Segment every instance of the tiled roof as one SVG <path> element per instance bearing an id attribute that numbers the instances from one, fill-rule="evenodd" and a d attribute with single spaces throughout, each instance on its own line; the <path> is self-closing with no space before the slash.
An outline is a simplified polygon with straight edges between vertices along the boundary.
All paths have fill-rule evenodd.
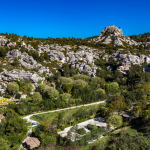
<path id="1" fill-rule="evenodd" d="M 37 138 L 31 137 L 27 139 L 26 142 L 26 143 L 29 147 L 31 149 L 38 147 L 40 144 L 40 142 Z"/>
<path id="2" fill-rule="evenodd" d="M 6 117 L 2 114 L 0 114 L 0 120 L 4 118 Z"/>

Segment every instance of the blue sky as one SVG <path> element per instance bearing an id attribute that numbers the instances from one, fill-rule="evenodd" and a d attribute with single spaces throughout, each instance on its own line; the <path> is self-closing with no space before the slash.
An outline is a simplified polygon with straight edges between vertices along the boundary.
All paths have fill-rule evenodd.
<path id="1" fill-rule="evenodd" d="M 115 25 L 123 29 L 123 34 L 126 35 L 141 34 L 146 32 L 150 32 L 150 0 L 24 0 L 26 1 L 18 0 L 4 0 L 0 2 L 0 15 L 1 13 L 0 22 L 0 33 L 14 33 L 23 36 L 23 35 L 36 37 L 40 38 L 45 38 L 50 37 L 54 38 L 59 37 L 67 37 L 84 38 L 92 36 L 99 35 L 101 30 L 103 30 L 106 26 Z"/>

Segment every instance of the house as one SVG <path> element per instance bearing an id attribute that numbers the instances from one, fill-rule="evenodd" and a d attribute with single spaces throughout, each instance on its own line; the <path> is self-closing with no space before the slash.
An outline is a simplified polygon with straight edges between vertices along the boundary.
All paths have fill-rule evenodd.
<path id="1" fill-rule="evenodd" d="M 2 114 L 0 114 L 0 123 L 2 119 L 6 117 Z"/>
<path id="2" fill-rule="evenodd" d="M 31 137 L 27 139 L 25 143 L 26 143 L 28 149 L 31 150 L 37 148 L 38 148 L 39 144 L 40 146 L 40 142 L 37 138 L 33 137 Z"/>

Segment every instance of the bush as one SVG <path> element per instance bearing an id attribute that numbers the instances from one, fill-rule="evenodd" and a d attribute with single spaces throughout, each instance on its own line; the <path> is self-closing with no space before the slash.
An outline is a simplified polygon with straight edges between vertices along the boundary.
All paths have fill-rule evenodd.
<path id="1" fill-rule="evenodd" d="M 17 57 L 15 57 L 12 64 L 13 66 L 18 67 L 20 63 Z"/>
<path id="2" fill-rule="evenodd" d="M 88 124 L 87 127 L 90 131 L 91 130 L 96 126 L 89 124 Z"/>
<path id="3" fill-rule="evenodd" d="M 41 101 L 42 100 L 42 96 L 39 92 L 35 92 L 32 96 L 33 101 Z"/>
<path id="4" fill-rule="evenodd" d="M 105 94 L 105 90 L 104 90 L 100 88 L 96 90 L 95 93 L 95 99 L 97 100 L 103 98 Z"/>
<path id="5" fill-rule="evenodd" d="M 73 82 L 73 84 L 80 85 L 84 87 L 84 86 L 88 85 L 88 83 L 80 79 L 76 80 Z"/>
<path id="6" fill-rule="evenodd" d="M 20 93 L 17 93 L 15 97 L 16 99 L 20 99 L 21 95 Z"/>
<path id="7" fill-rule="evenodd" d="M 11 96 L 9 95 L 6 95 L 2 97 L 6 98 L 11 98 Z"/>
<path id="8" fill-rule="evenodd" d="M 69 84 L 73 83 L 73 80 L 69 78 L 64 77 L 60 77 L 57 81 L 59 85 L 62 85 Z"/>
<path id="9" fill-rule="evenodd" d="M 8 84 L 7 83 L 7 88 L 8 92 L 12 95 L 13 94 L 18 93 L 19 89 L 19 87 L 17 83 L 16 82 L 12 82 Z"/>
<path id="10" fill-rule="evenodd" d="M 111 125 L 115 128 L 117 127 L 117 128 L 122 126 L 123 124 L 123 120 L 121 116 L 117 115 L 113 115 L 109 117 L 108 118 L 106 121 L 107 123 Z"/>
<path id="11" fill-rule="evenodd" d="M 86 130 L 83 128 L 79 128 L 81 129 L 77 129 L 77 133 L 82 135 L 86 134 Z"/>
<path id="12" fill-rule="evenodd" d="M 38 87 L 37 91 L 38 89 L 38 93 L 39 91 L 41 93 L 43 97 L 48 98 L 54 98 L 59 96 L 59 94 L 58 90 L 54 89 L 54 88 L 44 84 L 40 84 Z"/>
<path id="13" fill-rule="evenodd" d="M 86 75 L 75 75 L 73 76 L 74 80 L 78 80 L 79 79 L 83 80 L 87 82 L 90 82 L 88 81 L 92 78 Z"/>

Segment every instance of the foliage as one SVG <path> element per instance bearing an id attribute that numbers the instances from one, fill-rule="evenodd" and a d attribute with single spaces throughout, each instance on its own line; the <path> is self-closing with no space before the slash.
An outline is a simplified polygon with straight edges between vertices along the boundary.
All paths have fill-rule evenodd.
<path id="1" fill-rule="evenodd" d="M 19 90 L 19 87 L 17 83 L 16 82 L 12 82 L 8 84 L 7 83 L 7 88 L 8 92 L 12 95 L 12 94 L 16 94 Z"/>
<path id="2" fill-rule="evenodd" d="M 0 150 L 9 150 L 10 147 L 9 142 L 9 141 L 1 137 L 0 138 Z"/>
<path id="3" fill-rule="evenodd" d="M 122 126 L 123 122 L 122 117 L 118 115 L 113 115 L 109 117 L 108 118 L 106 121 L 107 123 L 111 125 L 115 128 L 117 127 L 117 128 Z"/>
<path id="4" fill-rule="evenodd" d="M 33 101 L 38 101 L 36 102 L 42 101 L 42 95 L 38 92 L 34 92 L 32 96 Z"/>
<path id="5" fill-rule="evenodd" d="M 76 75 L 74 76 L 73 77 L 74 80 L 79 80 L 80 79 L 85 81 L 86 82 L 87 82 L 92 78 L 86 75 Z"/>
<path id="6" fill-rule="evenodd" d="M 43 97 L 48 98 L 54 98 L 59 96 L 59 92 L 55 89 L 52 87 L 47 86 L 49 85 L 44 84 L 40 84 L 38 87 L 38 91 L 40 92 Z"/>
<path id="7" fill-rule="evenodd" d="M 77 133 L 82 135 L 86 134 L 86 130 L 83 128 L 79 128 L 77 131 Z"/>
<path id="8" fill-rule="evenodd" d="M 15 57 L 12 63 L 12 64 L 14 67 L 18 67 L 20 63 L 17 57 Z"/>
<path id="9" fill-rule="evenodd" d="M 69 84 L 73 83 L 73 80 L 69 78 L 64 77 L 60 77 L 57 81 L 59 85 L 62 85 Z"/>
<path id="10" fill-rule="evenodd" d="M 84 87 L 84 86 L 88 85 L 88 83 L 80 79 L 76 80 L 73 82 L 73 84 L 80 85 Z"/>

